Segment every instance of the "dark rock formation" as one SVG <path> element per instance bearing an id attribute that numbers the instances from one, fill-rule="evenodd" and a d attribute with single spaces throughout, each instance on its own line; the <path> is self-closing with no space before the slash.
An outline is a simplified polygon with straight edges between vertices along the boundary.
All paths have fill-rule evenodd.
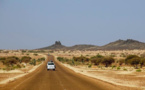
<path id="1" fill-rule="evenodd" d="M 129 49 L 127 50 L 140 49 L 145 49 L 145 43 L 137 41 L 138 40 L 128 39 L 126 40 L 118 40 L 114 42 L 112 42 L 106 45 L 102 46 L 88 45 L 84 44 L 80 45 L 75 45 L 71 47 L 67 47 L 63 45 L 62 45 L 60 41 L 56 41 L 55 44 L 52 45 L 47 47 L 42 48 L 40 49 L 55 50 L 124 50 Z"/>

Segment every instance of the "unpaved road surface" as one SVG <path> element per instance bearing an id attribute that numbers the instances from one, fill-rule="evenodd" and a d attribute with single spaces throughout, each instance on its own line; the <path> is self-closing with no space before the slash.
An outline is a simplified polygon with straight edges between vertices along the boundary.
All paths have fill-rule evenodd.
<path id="1" fill-rule="evenodd" d="M 46 66 L 47 61 L 50 60 L 54 60 L 54 57 L 52 56 L 48 56 L 48 60 L 39 68 L 35 71 L 19 79 L 9 83 L 5 85 L 1 85 L 0 88 L 0 90 L 133 90 L 133 88 L 129 88 L 117 86 L 101 81 L 96 79 L 92 78 L 76 73 L 73 71 L 65 67 L 58 62 L 54 61 L 56 65 L 56 71 L 50 70 L 51 71 L 47 71 Z"/>

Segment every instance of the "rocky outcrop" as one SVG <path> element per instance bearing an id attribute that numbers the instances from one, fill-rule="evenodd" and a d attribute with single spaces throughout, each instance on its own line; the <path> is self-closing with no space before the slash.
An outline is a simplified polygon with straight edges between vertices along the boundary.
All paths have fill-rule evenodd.
<path id="1" fill-rule="evenodd" d="M 129 49 L 127 50 L 140 49 L 145 49 L 145 43 L 137 41 L 138 40 L 128 39 L 126 40 L 118 40 L 114 42 L 112 42 L 108 44 L 103 46 L 89 45 L 83 44 L 79 45 L 75 45 L 71 47 L 67 47 L 63 45 L 62 45 L 60 41 L 56 41 L 55 44 L 52 45 L 47 47 L 42 48 L 40 49 L 55 50 L 124 50 Z"/>

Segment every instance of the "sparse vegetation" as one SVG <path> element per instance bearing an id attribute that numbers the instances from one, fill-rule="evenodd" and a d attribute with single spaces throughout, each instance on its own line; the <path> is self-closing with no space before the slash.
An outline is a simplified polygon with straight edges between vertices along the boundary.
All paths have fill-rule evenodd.
<path id="1" fill-rule="evenodd" d="M 132 66 L 136 69 L 141 68 L 145 65 L 145 59 L 144 57 L 140 57 L 136 55 L 128 55 L 128 53 L 123 54 L 128 56 L 118 59 L 117 60 L 113 57 L 109 55 L 107 56 L 100 55 L 99 52 L 96 56 L 93 56 L 89 55 L 89 58 L 87 53 L 87 57 L 85 54 L 84 56 L 82 55 L 78 57 L 74 57 L 70 59 L 63 57 L 58 57 L 57 59 L 62 62 L 65 63 L 72 65 L 76 65 L 74 66 L 81 65 L 87 65 L 88 67 L 92 67 L 92 65 L 98 66 L 99 69 L 101 65 L 101 68 L 108 67 L 112 67 L 112 69 L 121 70 L 127 71 L 127 69 L 130 70 L 132 69 L 124 68 L 124 69 L 121 67 L 128 66 L 126 67 L 130 66 L 128 67 Z M 116 53 L 112 53 L 113 55 Z M 70 55 L 71 54 L 67 55 L 70 56 Z"/>
<path id="2" fill-rule="evenodd" d="M 38 56 L 38 54 L 36 53 L 32 54 L 35 56 Z"/>
<path id="3" fill-rule="evenodd" d="M 27 56 L 23 56 L 21 59 L 21 63 L 24 62 L 25 63 L 29 63 L 31 59 L 31 57 Z"/>
<path id="4" fill-rule="evenodd" d="M 137 69 L 136 72 L 141 72 L 142 70 L 141 69 Z"/>

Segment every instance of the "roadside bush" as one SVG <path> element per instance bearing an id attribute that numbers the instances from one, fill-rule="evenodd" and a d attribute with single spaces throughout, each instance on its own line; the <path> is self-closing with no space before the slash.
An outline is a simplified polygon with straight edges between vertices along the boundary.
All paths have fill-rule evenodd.
<path id="1" fill-rule="evenodd" d="M 35 66 L 36 64 L 36 60 L 34 59 L 30 61 L 30 64 Z"/>
<path id="2" fill-rule="evenodd" d="M 120 67 L 117 67 L 117 70 L 120 70 Z"/>
<path id="3" fill-rule="evenodd" d="M 6 60 L 3 61 L 3 64 L 9 66 L 13 66 L 13 65 L 18 63 L 19 62 L 19 58 L 14 56 L 10 57 L 7 57 Z"/>
<path id="4" fill-rule="evenodd" d="M 73 57 L 74 61 L 78 61 L 84 63 L 84 62 L 88 62 L 89 60 L 90 59 L 83 56 L 79 56 L 81 57 Z"/>
<path id="5" fill-rule="evenodd" d="M 140 58 L 136 55 L 131 55 L 127 56 L 125 60 L 125 64 L 130 64 L 130 60 L 132 60 L 134 58 Z"/>
<path id="6" fill-rule="evenodd" d="M 140 63 L 140 68 L 142 68 L 145 64 L 145 58 L 141 58 Z"/>
<path id="7" fill-rule="evenodd" d="M 0 57 L 0 61 L 6 60 L 6 58 L 4 57 Z"/>
<path id="8" fill-rule="evenodd" d="M 101 55 L 99 53 L 98 55 L 91 57 L 91 59 L 97 58 L 101 58 L 105 57 Z"/>
<path id="9" fill-rule="evenodd" d="M 65 59 L 62 57 L 57 57 L 57 60 L 62 61 Z"/>
<path id="10" fill-rule="evenodd" d="M 94 65 L 98 65 L 103 61 L 104 57 L 104 56 L 98 54 L 98 55 L 91 57 L 91 61 Z"/>
<path id="11" fill-rule="evenodd" d="M 32 58 L 28 56 L 24 56 L 22 57 L 20 62 L 23 63 L 21 62 L 28 63 L 29 63 L 31 59 Z"/>
<path id="12" fill-rule="evenodd" d="M 16 69 L 21 68 L 21 65 L 19 64 L 15 65 L 12 67 L 12 70 Z"/>
<path id="13" fill-rule="evenodd" d="M 137 69 L 136 72 L 141 72 L 142 70 L 141 69 Z"/>
<path id="14" fill-rule="evenodd" d="M 45 61 L 45 60 L 44 56 L 43 58 L 40 58 L 36 61 L 39 62 Z"/>
<path id="15" fill-rule="evenodd" d="M 139 56 L 135 55 L 131 55 L 127 56 L 127 58 L 125 59 L 125 63 L 128 64 L 129 64 L 133 66 L 137 69 L 138 68 L 138 64 L 141 62 L 141 58 Z M 143 63 L 142 62 L 142 64 L 143 64 Z"/>
<path id="16" fill-rule="evenodd" d="M 94 58 L 90 60 L 92 61 L 91 62 L 95 65 L 99 65 L 103 59 L 101 58 Z"/>
<path id="17" fill-rule="evenodd" d="M 114 58 L 110 57 L 105 57 L 102 61 L 101 63 L 105 65 L 105 67 L 107 67 L 113 63 L 115 62 Z"/>
<path id="18" fill-rule="evenodd" d="M 122 70 L 127 71 L 129 71 L 125 68 Z"/>
<path id="19" fill-rule="evenodd" d="M 90 64 L 89 63 L 88 68 L 91 68 L 92 66 L 92 64 Z"/>
<path id="20" fill-rule="evenodd" d="M 113 64 L 112 69 L 116 68 L 115 64 L 114 66 Z"/>
<path id="21" fill-rule="evenodd" d="M 36 53 L 32 55 L 37 56 L 39 55 Z"/>

